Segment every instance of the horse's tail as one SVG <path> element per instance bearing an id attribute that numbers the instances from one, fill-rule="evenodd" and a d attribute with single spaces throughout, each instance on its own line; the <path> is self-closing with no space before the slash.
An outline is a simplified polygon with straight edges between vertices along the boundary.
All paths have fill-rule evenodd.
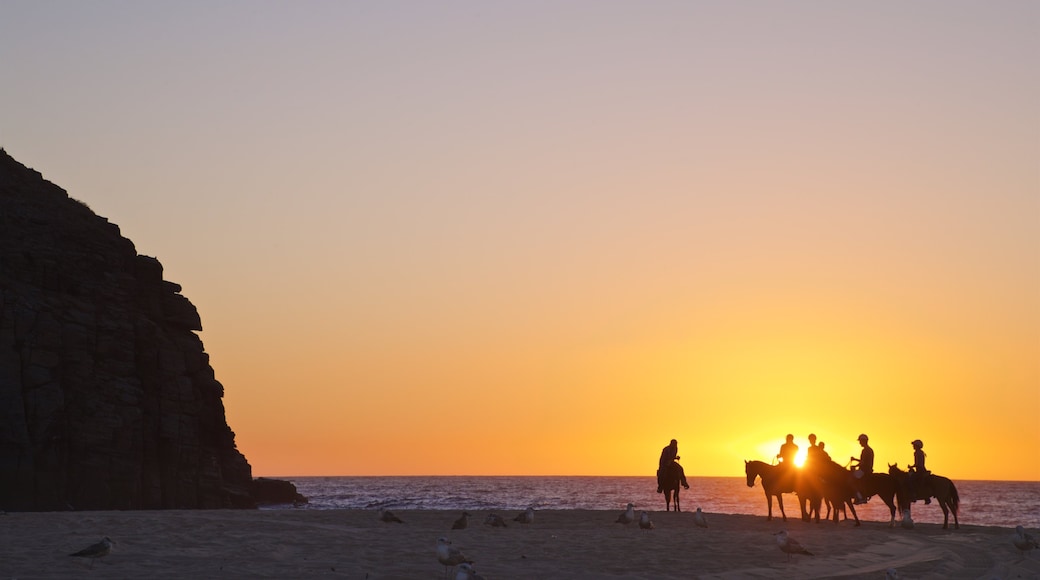
<path id="1" fill-rule="evenodd" d="M 950 506 L 952 511 L 955 516 L 958 516 L 959 504 L 959 495 L 954 483 L 950 479 Z"/>

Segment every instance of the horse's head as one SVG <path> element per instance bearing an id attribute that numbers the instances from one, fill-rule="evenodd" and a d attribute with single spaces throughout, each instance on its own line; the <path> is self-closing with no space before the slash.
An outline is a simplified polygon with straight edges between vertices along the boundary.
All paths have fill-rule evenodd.
<path id="1" fill-rule="evenodd" d="M 899 468 L 897 464 L 888 464 L 890 476 L 901 476 L 905 473 Z"/>
<path id="2" fill-rule="evenodd" d="M 757 476 L 757 472 L 753 468 L 751 462 L 745 460 L 745 469 L 747 480 L 747 487 L 754 487 L 754 483 Z"/>

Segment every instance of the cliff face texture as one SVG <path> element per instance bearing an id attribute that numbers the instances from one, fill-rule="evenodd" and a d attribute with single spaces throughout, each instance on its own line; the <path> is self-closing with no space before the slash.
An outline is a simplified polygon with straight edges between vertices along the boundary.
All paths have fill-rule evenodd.
<path id="1" fill-rule="evenodd" d="M 209 508 L 250 507 L 251 466 L 235 446 L 234 434 L 226 424 L 222 390 L 196 332 L 202 329 L 199 313 L 174 283 L 163 280 L 162 265 L 154 258 L 138 255 L 132 242 L 120 235 L 120 229 L 0 150 L 0 509 L 19 510 Z"/>

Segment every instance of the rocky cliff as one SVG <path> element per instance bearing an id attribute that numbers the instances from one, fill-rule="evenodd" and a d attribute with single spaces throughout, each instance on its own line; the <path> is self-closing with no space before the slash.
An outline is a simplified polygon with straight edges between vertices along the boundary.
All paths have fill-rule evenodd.
<path id="1" fill-rule="evenodd" d="M 205 508 L 250 507 L 251 467 L 235 446 L 234 435 L 226 423 L 222 401 L 223 391 L 196 332 L 202 329 L 199 314 L 177 284 L 163 280 L 163 267 L 157 259 L 137 254 L 133 243 L 120 235 L 120 229 L 0 150 L 0 510 Z"/>

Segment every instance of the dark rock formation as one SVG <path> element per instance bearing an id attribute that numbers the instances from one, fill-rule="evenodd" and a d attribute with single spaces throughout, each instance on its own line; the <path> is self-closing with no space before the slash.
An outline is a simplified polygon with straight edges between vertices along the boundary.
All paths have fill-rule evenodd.
<path id="1" fill-rule="evenodd" d="M 308 503 L 308 499 L 298 492 L 294 484 L 288 481 L 260 477 L 253 480 L 251 495 L 258 505 L 288 504 L 299 505 Z"/>
<path id="2" fill-rule="evenodd" d="M 118 228 L 0 150 L 0 510 L 208 508 L 251 507 L 251 467 L 235 445 L 234 434 L 226 424 L 222 390 L 196 332 L 202 329 L 199 314 L 174 283 L 162 280 L 162 265 L 155 258 L 138 255 L 132 242 L 121 236 Z"/>

